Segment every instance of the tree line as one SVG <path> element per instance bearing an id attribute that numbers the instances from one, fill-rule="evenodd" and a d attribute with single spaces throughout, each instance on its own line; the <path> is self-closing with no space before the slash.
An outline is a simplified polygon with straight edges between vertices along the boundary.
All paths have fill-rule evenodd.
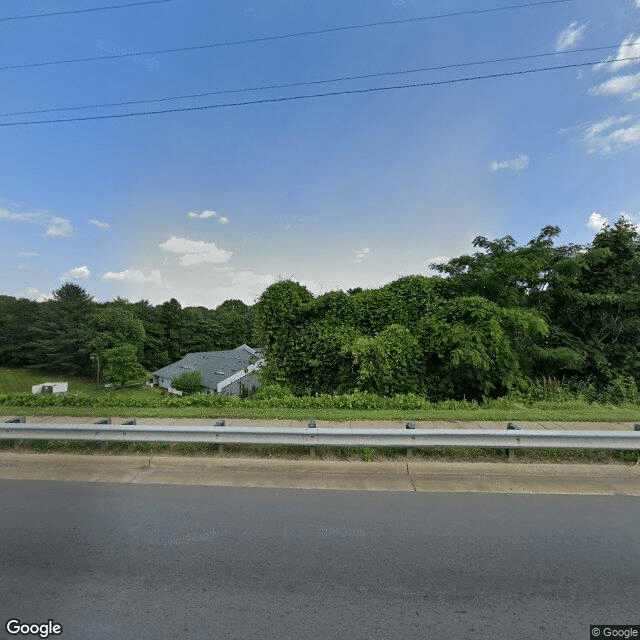
<path id="1" fill-rule="evenodd" d="M 41 368 L 62 374 L 95 376 L 99 357 L 104 382 L 142 377 L 193 352 L 233 349 L 243 343 L 263 348 L 265 359 L 261 382 L 281 385 L 297 395 L 365 391 L 385 396 L 412 393 L 434 400 L 495 398 L 525 388 L 532 380 L 555 379 L 576 386 L 587 384 L 597 389 L 616 389 L 636 395 L 640 381 L 640 234 L 623 216 L 612 226 L 605 226 L 588 245 L 556 245 L 559 227 L 547 226 L 526 245 L 518 245 L 510 235 L 493 241 L 479 235 L 472 244 L 479 251 L 433 266 L 434 276 L 406 276 L 380 288 L 329 292 L 315 298 L 304 286 L 286 279 L 268 287 L 254 306 L 232 299 L 211 310 L 204 307 L 182 307 L 176 299 L 155 306 L 144 300 L 132 303 L 120 298 L 98 303 L 78 284 L 65 283 L 45 302 L 0 295 L 0 365 Z"/>
<path id="2" fill-rule="evenodd" d="M 594 389 L 617 388 L 636 396 L 640 375 L 640 234 L 623 216 L 612 226 L 605 226 L 587 246 L 554 244 L 561 229 L 549 225 L 527 244 L 519 246 L 510 235 L 493 241 L 479 235 L 472 243 L 479 251 L 432 266 L 436 276 L 406 276 L 378 289 L 333 291 L 315 298 L 303 285 L 290 281 L 276 282 L 263 293 L 254 311 L 254 340 L 265 348 L 264 381 L 285 386 L 297 394 L 342 393 L 357 390 L 386 395 L 416 393 L 435 400 L 492 398 L 523 389 L 533 380 L 545 378 L 562 380 L 569 385 L 591 385 Z"/>
<path id="3" fill-rule="evenodd" d="M 252 326 L 252 308 L 238 300 L 228 300 L 213 310 L 202 307 L 182 307 L 175 298 L 156 306 L 145 300 L 133 303 L 121 298 L 102 303 L 94 301 L 91 295 L 76 283 L 66 283 L 54 292 L 51 299 L 41 302 L 0 295 L 0 365 L 28 367 L 55 372 L 61 375 L 97 376 L 100 365 L 100 381 L 119 382 L 147 377 L 149 371 L 154 371 L 180 359 L 190 352 L 228 350 L 250 341 Z"/>

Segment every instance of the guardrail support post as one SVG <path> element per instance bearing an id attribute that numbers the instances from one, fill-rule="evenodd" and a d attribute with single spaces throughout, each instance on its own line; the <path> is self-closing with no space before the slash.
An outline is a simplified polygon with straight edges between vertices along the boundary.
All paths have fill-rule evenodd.
<path id="1" fill-rule="evenodd" d="M 405 426 L 405 429 L 415 429 L 415 425 L 412 421 L 408 421 Z M 406 457 L 408 458 L 412 458 L 413 456 L 413 449 L 411 448 L 407 448 L 406 451 Z"/>
<path id="2" fill-rule="evenodd" d="M 99 424 L 102 425 L 107 424 L 111 424 L 111 418 L 109 417 L 107 418 L 101 418 L 95 421 L 95 424 Z M 107 448 L 108 444 L 105 440 L 102 442 L 96 443 L 96 445 L 99 449 L 103 450 Z"/>
<path id="3" fill-rule="evenodd" d="M 223 455 L 224 451 L 224 447 L 223 444 L 219 443 L 217 446 L 217 452 L 219 455 Z"/>
<path id="4" fill-rule="evenodd" d="M 5 420 L 5 423 L 26 423 L 26 417 L 24 416 L 20 416 L 18 417 L 12 418 Z M 17 440 L 13 442 L 12 448 L 16 448 L 20 446 L 23 442 L 22 440 Z"/>
<path id="5" fill-rule="evenodd" d="M 122 423 L 123 426 L 128 425 L 136 425 L 137 423 L 136 419 L 135 418 L 133 419 L 129 419 Z M 129 442 L 127 444 L 127 450 L 129 453 L 132 452 L 133 447 L 133 443 Z"/>
<path id="6" fill-rule="evenodd" d="M 316 453 L 316 448 L 312 446 L 313 447 L 309 447 L 309 453 L 310 457 L 314 458 Z M 312 420 L 308 423 L 307 428 L 317 428 L 316 420 Z"/>
<path id="7" fill-rule="evenodd" d="M 515 451 L 513 448 L 509 448 L 506 450 L 508 458 L 508 461 L 513 461 L 515 457 Z M 521 427 L 515 423 L 509 422 L 507 425 L 507 430 L 521 430 Z"/>

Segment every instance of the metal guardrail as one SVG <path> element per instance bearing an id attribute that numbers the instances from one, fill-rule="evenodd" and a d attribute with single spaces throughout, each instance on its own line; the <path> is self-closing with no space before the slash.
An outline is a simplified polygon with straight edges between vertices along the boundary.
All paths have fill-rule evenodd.
<path id="1" fill-rule="evenodd" d="M 318 428 L 312 423 L 306 428 L 225 426 L 217 424 L 212 426 L 138 425 L 130 424 L 114 425 L 90 424 L 34 424 L 16 423 L 0 427 L 0 440 L 64 440 L 132 442 L 196 443 L 300 446 L 313 448 L 321 446 L 371 448 L 392 447 L 409 449 L 434 447 L 499 448 L 513 449 L 524 448 L 640 450 L 640 425 L 635 425 L 634 431 L 583 431 L 522 429 L 511 423 L 506 430 L 492 429 L 414 429 L 409 422 L 406 429 L 358 429 Z"/>

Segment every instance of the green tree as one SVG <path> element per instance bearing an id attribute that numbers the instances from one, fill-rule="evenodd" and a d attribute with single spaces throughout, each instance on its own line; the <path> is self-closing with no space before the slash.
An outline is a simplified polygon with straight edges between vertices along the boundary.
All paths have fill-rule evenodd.
<path id="1" fill-rule="evenodd" d="M 638 384 L 640 377 L 640 235 L 635 227 L 623 216 L 612 227 L 606 226 L 596 235 L 591 245 L 571 259 L 559 264 L 552 279 L 549 294 L 549 315 L 553 318 L 554 331 L 552 336 L 554 345 L 567 347 L 580 358 L 578 375 L 583 379 L 591 378 L 604 387 L 620 376 L 631 376 Z"/>
<path id="2" fill-rule="evenodd" d="M 22 298 L 18 299 L 2 295 L 0 299 L 0 341 L 0 364 L 7 366 L 28 366 L 36 363 L 29 345 L 33 339 L 33 328 L 39 315 L 40 305 L 34 301 Z"/>
<path id="3" fill-rule="evenodd" d="M 32 353 L 33 366 L 73 375 L 85 375 L 91 372 L 89 353 L 85 340 L 87 325 L 95 304 L 89 294 L 81 287 L 72 283 L 66 283 L 53 293 L 52 299 L 42 303 L 33 326 L 32 340 L 28 346 Z"/>
<path id="4" fill-rule="evenodd" d="M 418 340 L 406 327 L 396 324 L 391 324 L 378 334 L 372 337 L 360 337 L 351 346 L 350 351 L 357 369 L 357 383 L 360 390 L 373 392 L 383 395 L 392 395 L 400 393 L 418 393 L 422 391 L 422 351 Z"/>
<path id="5" fill-rule="evenodd" d="M 212 314 L 212 320 L 218 325 L 220 334 L 221 349 L 225 350 L 229 349 L 233 349 L 243 344 L 250 344 L 252 340 L 252 317 L 251 308 L 240 300 L 232 299 L 224 302 L 215 309 Z"/>
<path id="6" fill-rule="evenodd" d="M 544 339 L 548 333 L 548 326 L 537 313 L 520 309 L 505 309 L 479 296 L 471 296 L 445 301 L 431 314 L 424 317 L 420 324 L 419 339 L 424 355 L 424 370 L 429 394 L 440 399 L 480 399 L 484 396 L 499 396 L 525 382 L 521 359 L 527 343 Z M 524 342 L 519 345 L 519 337 Z"/>
<path id="7" fill-rule="evenodd" d="M 142 354 L 145 338 L 145 332 L 143 322 L 137 318 L 133 312 L 119 303 L 108 303 L 107 305 L 94 311 L 86 326 L 86 345 L 88 350 L 93 353 L 102 353 L 106 350 L 122 344 L 130 344 L 136 347 L 138 353 Z"/>
<path id="8" fill-rule="evenodd" d="M 171 386 L 174 388 L 187 394 L 192 394 L 200 391 L 202 384 L 201 375 L 199 371 L 188 371 L 172 379 Z"/>
<path id="9" fill-rule="evenodd" d="M 160 305 L 157 309 L 157 319 L 163 330 L 162 351 L 167 353 L 169 362 L 174 362 L 185 356 L 188 351 L 185 347 L 185 340 L 186 338 L 184 316 L 180 303 L 174 298 Z"/>
<path id="10" fill-rule="evenodd" d="M 122 385 L 131 380 L 139 380 L 146 377 L 149 373 L 140 364 L 137 357 L 137 348 L 133 345 L 127 344 L 123 344 L 106 350 L 104 353 L 105 367 L 102 374 L 105 381 L 112 383 L 118 383 Z"/>
<path id="11" fill-rule="evenodd" d="M 312 301 L 314 296 L 303 286 L 290 280 L 285 280 L 273 284 L 265 290 L 256 306 L 253 329 L 254 340 L 256 344 L 264 347 L 264 351 L 266 363 L 261 372 L 260 377 L 262 383 L 279 383 L 288 380 L 288 372 L 287 359 L 291 359 L 293 343 L 288 339 L 293 335 L 304 325 L 301 318 L 304 305 Z"/>

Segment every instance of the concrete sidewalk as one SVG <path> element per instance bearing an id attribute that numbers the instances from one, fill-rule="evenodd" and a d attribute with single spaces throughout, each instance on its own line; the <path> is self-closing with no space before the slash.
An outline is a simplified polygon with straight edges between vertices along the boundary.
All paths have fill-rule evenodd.
<path id="1" fill-rule="evenodd" d="M 513 421 L 524 429 L 571 430 L 612 430 L 633 431 L 635 422 L 614 422 L 610 423 L 594 422 L 563 422 L 543 421 L 537 422 Z M 413 421 L 417 429 L 506 429 L 507 421 Z M 350 428 L 354 429 L 393 428 L 405 429 L 406 421 L 330 421 L 316 420 L 317 428 Z M 225 426 L 280 427 L 305 428 L 309 421 L 283 420 L 228 419 L 225 419 Z M 165 418 L 137 418 L 137 424 L 180 425 L 213 425 L 222 418 L 213 417 L 209 418 L 187 418 L 183 419 Z M 72 417 L 37 415 L 33 416 L 27 415 L 26 422 L 33 424 L 95 424 L 97 417 Z M 112 417 L 112 424 L 119 424 L 136 416 Z M 16 416 L 14 415 L 0 416 L 0 423 Z"/>
<path id="2" fill-rule="evenodd" d="M 30 480 L 152 484 L 171 484 L 276 488 L 418 492 L 470 492 L 640 496 L 640 465 L 573 465 L 498 463 L 450 463 L 399 461 L 369 462 L 339 462 L 315 460 L 296 460 L 237 458 L 198 458 L 179 456 L 131 456 L 0 452 L 0 479 L 21 481 Z"/>

